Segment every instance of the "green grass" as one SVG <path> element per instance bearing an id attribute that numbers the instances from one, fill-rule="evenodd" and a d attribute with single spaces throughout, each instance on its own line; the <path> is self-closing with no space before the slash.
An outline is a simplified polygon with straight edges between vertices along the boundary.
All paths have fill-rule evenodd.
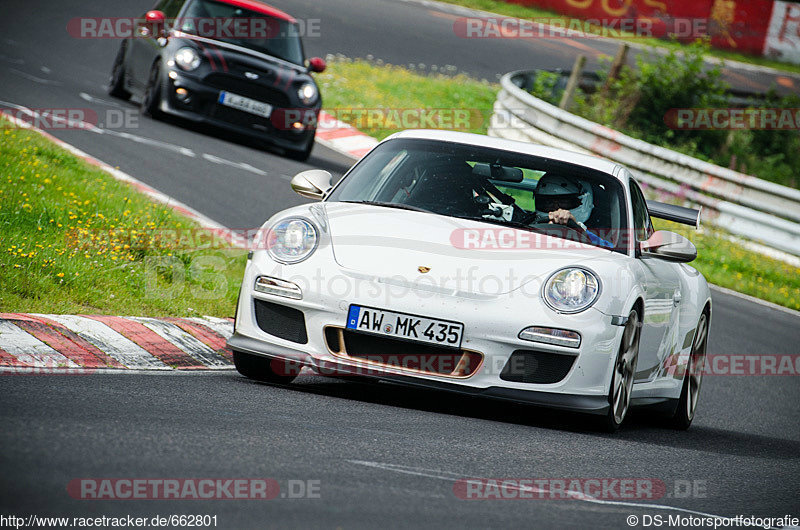
<path id="1" fill-rule="evenodd" d="M 488 127 L 492 108 L 499 86 L 477 81 L 463 74 L 454 76 L 439 75 L 421 75 L 402 67 L 389 65 L 380 66 L 367 61 L 346 59 L 331 62 L 327 71 L 317 77 L 323 96 L 325 110 L 369 135 L 381 139 L 401 130 L 412 128 L 446 128 L 469 132 L 485 134 Z M 423 116 L 420 110 L 436 109 L 435 113 L 427 115 L 433 117 L 433 124 L 419 122 Z M 381 115 L 377 120 L 369 115 Z"/>
<path id="2" fill-rule="evenodd" d="M 196 224 L 69 153 L 33 131 L 15 128 L 4 120 L 0 125 L 0 230 L 0 311 L 10 312 L 108 314 L 149 316 L 232 316 L 246 258 L 244 251 L 232 248 L 218 240 L 196 239 L 204 233 Z"/>
<path id="3" fill-rule="evenodd" d="M 543 18 L 572 18 L 565 15 L 538 8 L 509 3 L 499 0 L 441 0 L 441 1 L 470 8 L 522 19 Z M 724 60 L 731 60 L 751 64 L 770 67 L 779 70 L 795 73 L 800 73 L 800 65 L 776 61 L 768 58 L 744 54 L 733 51 L 713 48 L 707 55 Z M 630 33 L 622 32 L 619 37 L 613 36 L 619 40 L 638 43 L 650 46 L 681 50 L 684 44 L 679 42 L 659 39 L 652 37 L 638 37 Z M 608 35 L 600 26 L 586 26 L 586 31 L 599 34 Z"/>

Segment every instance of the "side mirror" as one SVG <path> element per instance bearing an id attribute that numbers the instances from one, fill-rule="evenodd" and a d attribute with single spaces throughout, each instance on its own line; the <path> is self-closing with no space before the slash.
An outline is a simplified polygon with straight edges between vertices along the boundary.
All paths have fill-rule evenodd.
<path id="1" fill-rule="evenodd" d="M 166 34 L 166 16 L 161 10 L 150 10 L 145 15 L 145 25 L 141 26 L 139 32 L 141 36 L 146 37 L 163 38 Z"/>
<path id="2" fill-rule="evenodd" d="M 318 57 L 314 57 L 309 60 L 309 68 L 312 72 L 321 73 L 325 71 L 327 67 L 326 62 L 322 59 Z"/>
<path id="3" fill-rule="evenodd" d="M 653 233 L 647 241 L 640 243 L 640 250 L 645 255 L 649 255 L 671 261 L 685 263 L 693 261 L 697 256 L 697 250 L 693 243 L 686 238 L 674 232 L 664 231 L 659 230 Z"/>
<path id="4" fill-rule="evenodd" d="M 312 199 L 321 200 L 332 187 L 332 176 L 329 172 L 322 170 L 307 170 L 296 175 L 291 181 L 291 187 L 295 192 L 304 197 Z"/>

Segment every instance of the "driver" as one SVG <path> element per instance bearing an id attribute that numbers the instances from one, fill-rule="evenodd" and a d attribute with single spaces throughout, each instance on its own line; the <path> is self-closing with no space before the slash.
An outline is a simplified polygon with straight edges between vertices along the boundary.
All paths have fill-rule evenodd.
<path id="1" fill-rule="evenodd" d="M 583 229 L 593 244 L 613 249 L 613 244 L 601 238 L 587 229 L 583 223 L 588 219 L 594 205 L 591 186 L 560 175 L 544 175 L 538 182 L 534 194 L 536 211 L 548 213 L 550 223 L 566 225 L 572 221 Z"/>

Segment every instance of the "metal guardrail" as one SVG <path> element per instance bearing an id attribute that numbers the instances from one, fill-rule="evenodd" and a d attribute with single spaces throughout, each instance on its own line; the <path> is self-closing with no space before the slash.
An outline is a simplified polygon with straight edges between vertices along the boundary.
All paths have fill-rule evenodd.
<path id="1" fill-rule="evenodd" d="M 491 136 L 537 143 L 604 157 L 627 167 L 641 183 L 661 199 L 676 198 L 691 205 L 704 207 L 704 219 L 724 228 L 734 234 L 800 257 L 800 191 L 747 175 L 629 137 L 619 132 L 570 113 L 533 96 L 520 87 L 527 86 L 535 72 L 517 71 L 505 75 L 501 80 L 502 88 L 495 103 L 489 130 Z"/>

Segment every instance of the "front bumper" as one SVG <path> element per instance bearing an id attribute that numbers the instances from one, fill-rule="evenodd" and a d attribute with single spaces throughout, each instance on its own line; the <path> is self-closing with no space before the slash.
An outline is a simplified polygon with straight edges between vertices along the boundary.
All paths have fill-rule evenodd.
<path id="1" fill-rule="evenodd" d="M 223 106 L 218 103 L 220 89 L 208 86 L 193 78 L 174 70 L 170 70 L 172 77 L 166 75 L 162 84 L 161 111 L 193 122 L 205 124 L 289 150 L 300 151 L 306 150 L 315 140 L 316 127 L 306 127 L 299 131 L 287 130 L 275 126 L 273 120 Z M 176 96 L 176 88 L 185 88 L 191 96 L 190 101 L 184 102 Z M 274 108 L 273 115 L 284 112 L 288 109 Z M 318 114 L 319 108 L 301 110 Z M 290 111 L 300 112 L 294 108 Z"/>
<path id="2" fill-rule="evenodd" d="M 460 384 L 456 384 L 443 380 L 422 379 L 418 377 L 374 370 L 369 377 L 379 380 L 410 386 L 414 386 L 458 393 L 467 395 L 497 399 L 557 409 L 602 415 L 608 411 L 609 405 L 606 395 L 587 395 L 546 392 L 496 386 L 485 388 L 479 388 Z M 242 335 L 237 332 L 228 340 L 228 347 L 234 351 L 263 356 L 286 361 L 298 361 L 298 352 L 275 344 L 270 344 Z M 344 362 L 339 359 L 332 360 L 320 359 L 308 355 L 303 357 L 302 363 L 319 373 L 326 374 L 365 376 L 364 367 Z"/>
<path id="3" fill-rule="evenodd" d="M 307 366 L 322 374 L 352 374 L 390 381 L 584 412 L 603 414 L 608 410 L 608 387 L 623 328 L 612 324 L 612 317 L 592 308 L 575 315 L 560 315 L 548 308 L 537 294 L 526 295 L 518 291 L 496 296 L 479 296 L 469 299 L 409 288 L 402 290 L 385 283 L 368 281 L 353 272 L 331 263 L 337 270 L 325 266 L 326 276 L 308 262 L 287 266 L 277 265 L 266 257 L 264 251 L 257 251 L 254 258 L 248 262 L 237 312 L 235 331 L 228 344 L 232 350 L 294 362 Z M 325 328 L 346 326 L 350 304 L 381 308 L 393 311 L 464 323 L 463 349 L 478 352 L 484 357 L 481 365 L 467 377 L 415 372 L 398 367 L 375 364 L 335 354 L 325 336 Z M 575 359 L 566 376 L 557 382 L 544 384 L 510 381 L 500 377 L 512 354 L 519 349 L 568 356 Z M 307 332 L 304 343 L 283 339 L 265 332 L 257 322 L 254 300 L 261 300 L 301 311 Z M 580 348 L 573 348 L 525 341 L 518 338 L 519 332 L 530 325 L 579 331 L 582 338 Z M 303 299 L 297 300 L 254 291 L 255 279 L 261 275 L 283 278 L 302 285 Z"/>

